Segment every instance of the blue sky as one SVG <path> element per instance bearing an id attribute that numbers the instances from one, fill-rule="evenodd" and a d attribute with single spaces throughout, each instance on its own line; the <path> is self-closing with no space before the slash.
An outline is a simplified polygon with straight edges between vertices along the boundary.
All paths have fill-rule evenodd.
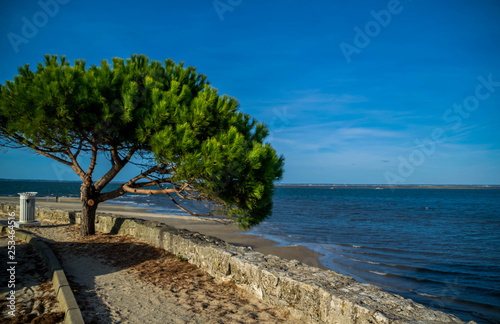
<path id="1" fill-rule="evenodd" d="M 2 3 L 0 81 L 12 80 L 19 66 L 29 62 L 33 67 L 43 59 L 43 54 L 62 54 L 71 60 L 86 59 L 89 64 L 99 64 L 102 59 L 125 58 L 134 53 L 143 53 L 155 60 L 170 58 L 197 67 L 220 92 L 238 98 L 242 111 L 269 125 L 271 132 L 269 141 L 286 160 L 284 183 L 397 184 L 500 184 L 500 3 L 496 1 L 426 1 L 422 0 L 358 1 L 262 1 L 236 0 L 204 1 L 119 1 L 40 0 Z M 76 175 L 49 159 L 19 150 L 3 150 L 0 154 L 0 178 L 29 179 L 77 180 Z M 130 167 L 117 180 L 125 180 L 138 171 Z"/>

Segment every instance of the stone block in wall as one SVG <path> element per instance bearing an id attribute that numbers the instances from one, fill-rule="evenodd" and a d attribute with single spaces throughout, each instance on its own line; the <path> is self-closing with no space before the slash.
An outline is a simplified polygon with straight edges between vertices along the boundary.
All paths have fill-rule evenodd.
<path id="1" fill-rule="evenodd" d="M 74 215 L 75 223 L 76 224 L 81 224 L 82 212 L 75 212 L 75 217 Z"/>
<path id="2" fill-rule="evenodd" d="M 0 207 L 1 212 L 4 214 L 9 214 L 13 212 L 14 212 L 17 217 L 19 218 L 20 211 L 20 207 L 19 205 L 1 204 Z"/>
<path id="3" fill-rule="evenodd" d="M 110 215 L 104 215 L 98 214 L 100 215 L 96 215 L 96 229 L 106 233 L 110 233 L 112 234 L 117 231 L 113 230 L 117 218 Z"/>
<path id="4" fill-rule="evenodd" d="M 139 237 L 149 243 L 158 247 L 161 246 L 162 235 L 161 234 L 161 228 L 162 228 L 161 224 L 157 222 L 137 220 L 134 220 L 135 224 L 135 237 Z"/>
<path id="5" fill-rule="evenodd" d="M 35 208 L 35 219 L 42 220 L 44 219 L 54 221 L 54 222 L 68 224 L 68 223 L 73 224 L 75 223 L 75 211 L 61 210 L 52 209 L 48 208 L 40 207 Z"/>
<path id="6" fill-rule="evenodd" d="M 97 215 L 98 221 L 96 224 L 96 228 L 103 231 L 103 232 L 107 232 L 111 234 L 122 234 L 135 235 L 136 223 L 129 219 L 124 217 L 116 217 L 108 215 Z"/>
<path id="7" fill-rule="evenodd" d="M 224 249 L 207 245 L 199 245 L 197 248 L 197 255 L 195 259 L 195 264 L 204 269 L 211 275 L 218 279 L 223 281 L 227 281 L 228 277 L 231 273 L 231 258 L 235 252 L 226 251 Z"/>

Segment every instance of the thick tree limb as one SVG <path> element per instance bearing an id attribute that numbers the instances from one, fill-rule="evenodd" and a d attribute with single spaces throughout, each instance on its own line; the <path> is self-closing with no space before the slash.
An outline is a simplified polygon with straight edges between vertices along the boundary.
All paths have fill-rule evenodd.
<path id="1" fill-rule="evenodd" d="M 155 166 L 143 172 L 137 176 L 131 179 L 131 180 L 127 182 L 129 185 L 134 183 L 141 179 L 148 177 L 152 173 L 160 171 L 161 168 L 157 166 Z"/>
<path id="2" fill-rule="evenodd" d="M 123 189 L 123 185 L 118 188 L 112 191 L 100 194 L 97 200 L 97 202 L 102 202 L 119 197 L 125 194 L 127 192 Z"/>
<path id="3" fill-rule="evenodd" d="M 137 189 L 126 184 L 121 188 L 127 192 L 138 194 L 146 194 L 151 195 L 156 194 L 160 194 L 175 193 L 175 189 L 170 188 L 154 189 Z"/>
<path id="4" fill-rule="evenodd" d="M 120 157 L 118 153 L 118 151 L 116 147 L 111 147 L 110 151 L 112 159 L 115 163 L 116 164 L 120 164 L 122 163 L 122 159 Z"/>
<path id="5" fill-rule="evenodd" d="M 124 165 L 116 164 L 114 164 L 108 172 L 97 181 L 94 186 L 97 191 L 101 191 L 119 172 L 123 169 Z"/>
<path id="6" fill-rule="evenodd" d="M 164 170 L 157 166 L 155 166 L 133 178 L 126 183 L 122 185 L 118 188 L 114 190 L 109 192 L 103 193 L 99 196 L 99 203 L 108 200 L 113 199 L 131 191 L 127 191 L 124 187 L 126 186 L 130 188 L 142 188 L 155 185 L 159 183 L 171 183 L 171 179 L 168 178 L 155 180 L 151 180 L 148 182 L 144 182 L 138 183 L 136 182 L 140 180 L 146 178 L 151 174 L 155 172 L 161 172 Z M 97 190 L 97 183 L 96 188 Z"/>
<path id="7" fill-rule="evenodd" d="M 212 213 L 200 214 L 194 213 L 185 208 L 178 203 L 177 202 L 170 194 L 170 192 L 162 192 L 164 193 L 168 196 L 175 205 L 180 209 L 193 216 L 199 217 L 204 216 L 213 216 L 213 214 Z M 173 189 L 176 194 L 178 194 L 177 190 L 175 188 Z M 162 188 L 160 184 L 158 183 L 156 183 L 158 187 Z"/>
<path id="8" fill-rule="evenodd" d="M 107 173 L 102 177 L 95 183 L 95 189 L 100 192 L 109 182 L 115 178 L 115 177 L 123 168 L 130 160 L 134 154 L 138 150 L 135 147 L 130 150 L 125 158 L 121 159 L 118 154 L 116 147 L 111 147 L 110 151 L 112 158 L 115 163 Z"/>
<path id="9" fill-rule="evenodd" d="M 94 143 L 92 150 L 92 155 L 89 167 L 86 173 L 88 175 L 86 176 L 91 176 L 93 174 L 95 167 L 97 163 L 97 158 L 98 150 L 96 145 Z"/>
<path id="10" fill-rule="evenodd" d="M 72 161 L 71 167 L 75 172 L 82 180 L 85 184 L 86 183 L 92 178 L 92 174 L 88 175 L 85 173 L 79 164 L 76 158 L 73 154 L 69 148 L 66 153 L 70 158 Z"/>
<path id="11" fill-rule="evenodd" d="M 153 186 L 157 184 L 158 183 L 170 183 L 172 182 L 171 179 L 167 178 L 168 179 L 163 179 L 153 180 L 148 182 L 144 182 L 136 183 L 132 185 L 129 185 L 130 187 L 135 188 L 141 188 Z"/>

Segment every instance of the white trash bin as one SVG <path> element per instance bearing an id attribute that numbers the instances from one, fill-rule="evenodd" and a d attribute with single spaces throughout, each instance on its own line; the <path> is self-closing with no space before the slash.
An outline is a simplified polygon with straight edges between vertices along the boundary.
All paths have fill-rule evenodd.
<path id="1" fill-rule="evenodd" d="M 23 193 L 18 193 L 20 196 L 20 217 L 19 221 L 15 222 L 15 226 L 19 228 L 27 226 L 40 226 L 39 222 L 35 220 L 35 204 L 36 200 L 35 195 L 36 197 L 37 192 L 25 192 Z"/>

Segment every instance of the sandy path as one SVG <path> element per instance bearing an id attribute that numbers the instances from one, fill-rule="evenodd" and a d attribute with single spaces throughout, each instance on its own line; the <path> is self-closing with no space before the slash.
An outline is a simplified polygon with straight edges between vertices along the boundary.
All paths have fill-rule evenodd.
<path id="1" fill-rule="evenodd" d="M 86 322 L 113 323 L 125 322 L 134 323 L 204 323 L 209 321 L 210 319 L 187 310 L 171 300 L 166 292 L 148 283 L 140 282 L 137 277 L 127 271 L 97 261 L 93 258 L 81 256 L 79 257 L 71 256 L 64 259 L 63 266 L 66 272 L 72 276 L 72 280 L 79 285 L 78 299 L 82 301 L 82 309 L 85 313 L 84 317 L 89 320 Z"/>
<path id="2" fill-rule="evenodd" d="M 77 225 L 52 225 L 44 221 L 42 227 L 29 229 L 35 234 L 45 238 L 60 260 L 72 287 L 86 323 L 279 323 L 299 323 L 297 320 L 230 284 L 218 284 L 208 275 L 195 266 L 181 260 L 162 249 L 157 248 L 128 235 L 111 235 L 101 234 L 88 238 L 79 238 Z"/>

